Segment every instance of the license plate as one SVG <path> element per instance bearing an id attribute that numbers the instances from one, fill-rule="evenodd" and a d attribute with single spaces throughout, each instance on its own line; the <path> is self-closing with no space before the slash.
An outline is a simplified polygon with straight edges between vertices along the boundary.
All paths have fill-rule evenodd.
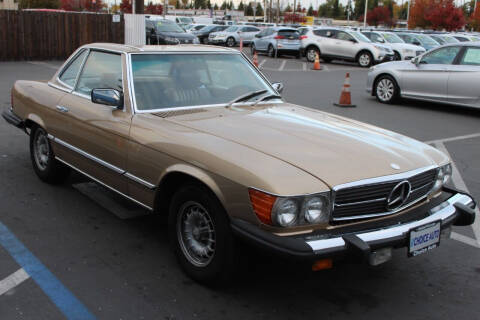
<path id="1" fill-rule="evenodd" d="M 408 256 L 416 256 L 420 254 L 424 253 L 439 246 L 440 242 L 441 222 L 437 221 L 426 225 L 420 226 L 414 229 L 410 230 L 409 237 L 409 243 Z"/>

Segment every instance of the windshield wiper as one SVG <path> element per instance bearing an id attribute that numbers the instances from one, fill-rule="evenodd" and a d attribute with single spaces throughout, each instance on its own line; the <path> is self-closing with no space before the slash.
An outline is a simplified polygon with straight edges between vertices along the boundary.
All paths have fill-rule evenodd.
<path id="1" fill-rule="evenodd" d="M 247 100 L 259 95 L 260 95 L 268 91 L 267 89 L 263 89 L 263 90 L 252 91 L 242 95 L 234 99 L 228 103 L 227 103 L 226 107 L 230 107 L 235 103 Z"/>
<path id="2" fill-rule="evenodd" d="M 254 103 L 251 105 L 254 106 L 258 104 L 258 103 L 266 100 L 275 99 L 279 99 L 283 98 L 279 95 L 275 94 L 269 94 L 264 96 L 259 99 Z"/>

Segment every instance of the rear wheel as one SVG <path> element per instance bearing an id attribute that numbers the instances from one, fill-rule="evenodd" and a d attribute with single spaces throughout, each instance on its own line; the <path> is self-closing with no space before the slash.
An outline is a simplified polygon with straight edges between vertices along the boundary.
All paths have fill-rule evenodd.
<path id="1" fill-rule="evenodd" d="M 396 61 L 400 61 L 401 59 L 401 58 L 400 54 L 396 51 L 394 51 L 394 60 Z"/>
<path id="2" fill-rule="evenodd" d="M 183 270 L 193 279 L 207 285 L 221 285 L 228 281 L 235 265 L 234 241 L 227 215 L 221 204 L 211 191 L 201 185 L 192 183 L 184 186 L 177 191 L 173 197 L 170 208 L 169 217 L 169 224 L 170 240 L 178 260 Z"/>
<path id="3" fill-rule="evenodd" d="M 317 54 L 320 56 L 320 51 L 316 48 L 312 46 L 310 47 L 308 47 L 306 51 L 306 57 L 307 61 L 312 62 L 314 62 Z"/>
<path id="4" fill-rule="evenodd" d="M 374 88 L 374 92 L 376 97 L 379 102 L 391 104 L 398 98 L 399 90 L 398 86 L 395 80 L 390 76 L 386 75 L 382 75 L 376 80 Z"/>
<path id="5" fill-rule="evenodd" d="M 255 53 L 256 51 L 256 49 L 255 44 L 253 43 L 252 43 L 250 48 L 251 52 L 252 57 Z"/>
<path id="6" fill-rule="evenodd" d="M 226 42 L 226 46 L 231 47 L 235 46 L 236 42 L 234 38 L 232 37 L 228 37 L 230 38 L 227 38 Z"/>
<path id="7" fill-rule="evenodd" d="M 268 48 L 268 56 L 271 57 L 275 57 L 275 50 L 272 45 L 269 45 Z"/>
<path id="8" fill-rule="evenodd" d="M 369 67 L 372 65 L 373 59 L 372 54 L 366 51 L 364 51 L 360 53 L 357 60 L 359 65 L 362 67 Z"/>
<path id="9" fill-rule="evenodd" d="M 208 44 L 208 37 L 206 37 L 202 39 L 203 44 Z"/>
<path id="10" fill-rule="evenodd" d="M 43 181 L 52 184 L 61 183 L 68 177 L 69 169 L 66 165 L 56 160 L 47 134 L 45 130 L 38 126 L 34 126 L 31 131 L 30 136 L 30 152 L 33 168 L 38 177 Z"/>

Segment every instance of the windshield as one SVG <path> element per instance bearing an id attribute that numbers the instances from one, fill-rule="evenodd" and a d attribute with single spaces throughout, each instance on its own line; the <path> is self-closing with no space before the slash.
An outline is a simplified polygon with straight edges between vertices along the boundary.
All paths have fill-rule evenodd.
<path id="1" fill-rule="evenodd" d="M 203 105 L 226 104 L 242 95 L 259 90 L 267 90 L 267 94 L 277 94 L 250 64 L 240 54 L 156 54 L 132 54 L 132 63 L 133 85 L 137 110 L 149 110 Z M 262 98 L 257 96 L 250 101 Z"/>
<path id="2" fill-rule="evenodd" d="M 194 22 L 192 18 L 184 17 L 179 17 L 177 18 L 181 23 L 186 24 L 190 24 Z"/>
<path id="3" fill-rule="evenodd" d="M 229 26 L 226 30 L 225 28 L 225 32 L 234 32 L 238 30 L 238 27 L 234 26 L 230 27 Z"/>
<path id="4" fill-rule="evenodd" d="M 387 42 L 392 43 L 404 43 L 404 41 L 399 37 L 395 34 L 389 33 L 382 33 L 383 37 L 385 38 Z"/>
<path id="5" fill-rule="evenodd" d="M 200 29 L 200 31 L 207 31 L 207 32 L 211 30 L 217 26 L 218 25 L 207 25 Z"/>
<path id="6" fill-rule="evenodd" d="M 460 42 L 456 39 L 452 37 L 446 35 L 441 37 L 446 43 L 456 43 Z"/>
<path id="7" fill-rule="evenodd" d="M 428 36 L 419 34 L 417 34 L 416 37 L 422 41 L 424 43 L 430 45 L 437 45 L 440 44 Z"/>
<path id="8" fill-rule="evenodd" d="M 371 42 L 371 40 L 366 37 L 366 36 L 361 33 L 357 31 L 350 31 L 349 33 L 355 37 L 358 41 L 365 42 Z"/>
<path id="9" fill-rule="evenodd" d="M 156 29 L 161 32 L 175 32 L 182 33 L 185 31 L 175 23 L 167 20 L 156 21 Z"/>

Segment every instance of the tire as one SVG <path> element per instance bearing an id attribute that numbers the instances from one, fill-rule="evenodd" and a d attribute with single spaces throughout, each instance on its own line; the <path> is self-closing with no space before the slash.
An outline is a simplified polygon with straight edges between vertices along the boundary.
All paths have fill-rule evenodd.
<path id="1" fill-rule="evenodd" d="M 38 177 L 43 181 L 50 184 L 57 184 L 66 180 L 70 171 L 69 167 L 56 160 L 46 131 L 42 128 L 38 126 L 34 126 L 31 131 L 30 136 L 30 155 L 33 168 Z"/>
<path id="2" fill-rule="evenodd" d="M 316 57 L 316 55 L 317 53 L 320 58 L 320 52 L 316 47 L 312 46 L 311 46 L 306 49 L 305 55 L 308 62 L 314 62 Z"/>
<path id="3" fill-rule="evenodd" d="M 193 279 L 208 286 L 222 286 L 229 282 L 236 264 L 235 259 L 234 240 L 226 212 L 214 194 L 204 186 L 197 184 L 187 184 L 180 188 L 173 196 L 169 211 L 169 235 L 171 244 L 178 261 L 185 273 Z M 206 227 L 212 232 L 204 232 Z"/>
<path id="4" fill-rule="evenodd" d="M 204 38 L 202 40 L 203 45 L 204 44 L 208 44 L 208 36 Z"/>
<path id="5" fill-rule="evenodd" d="M 250 49 L 252 57 L 253 56 L 256 50 L 256 48 L 254 44 L 255 43 L 252 43 Z"/>
<path id="6" fill-rule="evenodd" d="M 402 60 L 400 54 L 396 51 L 394 51 L 394 59 L 395 61 L 399 61 Z"/>
<path id="7" fill-rule="evenodd" d="M 371 66 L 373 62 L 373 58 L 371 53 L 367 51 L 362 51 L 358 56 L 357 61 L 360 66 L 365 68 Z"/>
<path id="8" fill-rule="evenodd" d="M 267 52 L 268 56 L 273 58 L 274 56 L 275 58 L 275 50 L 272 45 L 270 45 L 268 46 L 268 50 Z"/>
<path id="9" fill-rule="evenodd" d="M 399 88 L 394 78 L 388 75 L 381 75 L 375 82 L 373 90 L 376 97 L 379 102 L 384 103 L 391 104 L 397 100 L 399 95 Z"/>
<path id="10" fill-rule="evenodd" d="M 228 37 L 230 38 L 227 38 L 226 42 L 226 46 L 229 47 L 234 47 L 236 44 L 236 42 L 234 38 L 232 37 Z"/>

